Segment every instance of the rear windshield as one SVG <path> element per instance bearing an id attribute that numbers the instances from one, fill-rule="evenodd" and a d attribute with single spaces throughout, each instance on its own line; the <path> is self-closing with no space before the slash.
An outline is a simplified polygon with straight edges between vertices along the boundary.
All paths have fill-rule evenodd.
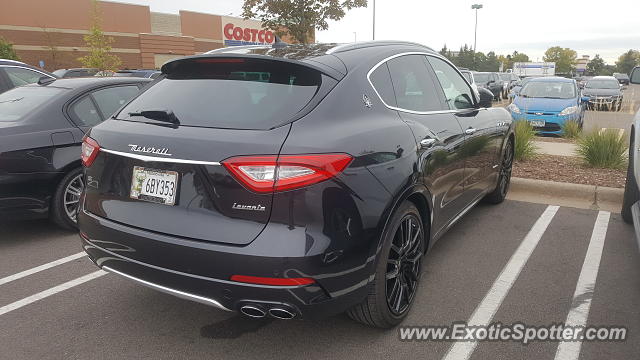
<path id="1" fill-rule="evenodd" d="M 161 80 L 122 109 L 116 118 L 137 121 L 150 121 L 141 116 L 129 116 L 129 113 L 137 113 L 150 110 L 168 110 L 173 112 L 182 126 L 193 126 L 238 129 L 268 129 L 286 122 L 307 105 L 319 89 L 322 79 L 321 73 L 305 66 L 276 61 L 234 58 L 201 58 L 178 66 L 170 71 L 166 78 Z"/>
<path id="2" fill-rule="evenodd" d="M 615 80 L 591 80 L 586 83 L 585 87 L 587 88 L 600 89 L 619 89 L 619 83 Z"/>
<path id="3" fill-rule="evenodd" d="M 35 87 L 28 86 L 26 87 L 18 87 L 0 94 L 0 120 L 5 122 L 16 121 L 20 119 L 29 113 L 53 99 L 58 94 L 64 91 L 64 89 L 52 87 L 45 87 L 41 86 Z"/>

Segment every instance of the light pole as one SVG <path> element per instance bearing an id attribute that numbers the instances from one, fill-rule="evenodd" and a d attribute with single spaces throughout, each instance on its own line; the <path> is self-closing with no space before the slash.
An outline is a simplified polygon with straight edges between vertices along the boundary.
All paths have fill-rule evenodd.
<path id="1" fill-rule="evenodd" d="M 473 4 L 470 8 L 475 10 L 475 22 L 474 41 L 474 47 L 473 49 L 475 54 L 476 50 L 477 32 L 477 24 L 478 14 L 478 10 L 483 8 L 483 5 L 481 4 Z"/>
<path id="2" fill-rule="evenodd" d="M 373 0 L 373 14 L 372 31 L 372 40 L 375 40 L 375 0 Z"/>
<path id="3" fill-rule="evenodd" d="M 354 36 L 354 42 L 357 42 L 357 33 L 355 32 L 353 32 Z"/>

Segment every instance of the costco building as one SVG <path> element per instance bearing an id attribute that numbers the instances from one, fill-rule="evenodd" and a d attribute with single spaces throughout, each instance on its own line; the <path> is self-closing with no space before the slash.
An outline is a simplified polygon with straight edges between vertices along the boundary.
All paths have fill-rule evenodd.
<path id="1" fill-rule="evenodd" d="M 122 59 L 122 68 L 158 68 L 167 61 L 180 56 L 197 54 L 222 47 L 252 44 L 269 44 L 275 41 L 275 33 L 262 28 L 261 22 L 234 17 L 200 13 L 182 10 L 177 14 L 151 12 L 148 6 L 99 1 L 102 30 L 114 39 L 111 52 Z M 92 4 L 90 0 L 3 0 L 0 9 L 0 36 L 12 43 L 22 61 L 51 71 L 59 68 L 82 67 L 78 59 L 88 53 L 83 37 L 88 33 L 92 17 Z"/>

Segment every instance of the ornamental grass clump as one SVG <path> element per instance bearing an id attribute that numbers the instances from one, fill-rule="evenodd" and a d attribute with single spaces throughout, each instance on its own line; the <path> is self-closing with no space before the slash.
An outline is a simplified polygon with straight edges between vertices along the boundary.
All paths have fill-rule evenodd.
<path id="1" fill-rule="evenodd" d="M 587 166 L 598 168 L 606 168 L 619 169 L 625 167 L 626 163 L 627 144 L 625 136 L 620 136 L 619 131 L 612 129 L 606 129 L 601 131 L 595 130 L 583 135 L 578 140 L 576 152 L 582 160 Z"/>

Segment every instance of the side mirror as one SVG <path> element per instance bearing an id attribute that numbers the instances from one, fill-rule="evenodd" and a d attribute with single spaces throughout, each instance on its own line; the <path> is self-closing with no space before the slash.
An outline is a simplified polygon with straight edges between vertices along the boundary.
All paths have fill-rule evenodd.
<path id="1" fill-rule="evenodd" d="M 488 108 L 492 107 L 492 104 L 494 96 L 492 92 L 488 90 L 483 88 L 479 88 L 478 90 L 480 99 L 477 105 L 481 108 Z"/>
<path id="2" fill-rule="evenodd" d="M 495 81 L 493 80 L 489 80 L 487 83 L 487 85 L 490 85 L 495 83 Z"/>
<path id="3" fill-rule="evenodd" d="M 630 79 L 629 83 L 634 84 L 640 84 L 640 67 L 635 67 L 632 71 L 630 75 Z"/>
<path id="4" fill-rule="evenodd" d="M 580 100 L 582 101 L 580 102 L 587 103 L 590 99 L 590 97 L 586 96 L 582 96 Z"/>

